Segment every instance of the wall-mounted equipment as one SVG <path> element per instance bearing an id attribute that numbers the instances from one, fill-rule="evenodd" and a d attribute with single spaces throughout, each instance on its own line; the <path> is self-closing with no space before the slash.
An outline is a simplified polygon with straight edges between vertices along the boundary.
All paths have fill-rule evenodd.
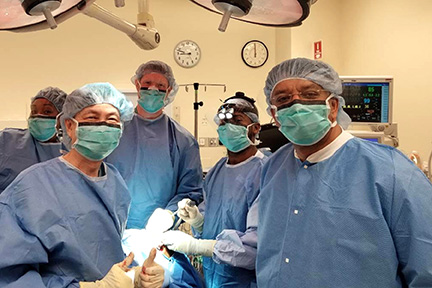
<path id="1" fill-rule="evenodd" d="M 345 100 L 344 110 L 350 117 L 354 124 L 381 123 L 392 123 L 393 82 L 393 76 L 341 76 L 343 91 L 342 96 Z"/>

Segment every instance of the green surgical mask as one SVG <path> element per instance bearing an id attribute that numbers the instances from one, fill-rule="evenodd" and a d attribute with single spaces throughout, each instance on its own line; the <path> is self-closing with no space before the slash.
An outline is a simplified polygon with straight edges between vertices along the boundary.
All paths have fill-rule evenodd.
<path id="1" fill-rule="evenodd" d="M 310 146 L 320 141 L 329 131 L 332 127 L 336 126 L 337 122 L 331 123 L 328 118 L 330 111 L 330 107 L 328 101 L 334 96 L 330 96 L 324 101 L 313 101 L 295 100 L 289 104 L 289 106 L 276 112 L 277 121 L 282 125 L 278 128 L 284 136 L 291 142 L 294 144 L 302 146 Z"/>
<path id="2" fill-rule="evenodd" d="M 223 124 L 225 125 L 220 125 L 217 130 L 218 131 L 219 139 L 226 148 L 230 151 L 236 153 L 241 151 L 245 149 L 251 145 L 255 145 L 248 137 L 248 127 L 254 124 L 251 124 L 246 127 L 240 125 L 236 125 L 229 123 Z"/>
<path id="3" fill-rule="evenodd" d="M 109 124 L 105 122 L 95 122 L 78 123 L 74 118 L 73 120 L 77 123 L 76 134 L 77 140 L 72 146 L 77 152 L 86 158 L 93 161 L 99 161 L 105 158 L 118 146 L 122 131 L 121 125 Z"/>
<path id="4" fill-rule="evenodd" d="M 154 113 L 158 111 L 163 108 L 165 103 L 164 100 L 166 95 L 166 91 L 149 89 L 143 87 L 141 88 L 140 89 L 140 99 L 138 100 L 138 104 L 146 111 L 149 113 Z"/>
<path id="5" fill-rule="evenodd" d="M 56 118 L 54 117 L 30 117 L 28 120 L 28 126 L 30 134 L 36 139 L 41 142 L 45 142 L 51 139 L 56 133 Z"/>

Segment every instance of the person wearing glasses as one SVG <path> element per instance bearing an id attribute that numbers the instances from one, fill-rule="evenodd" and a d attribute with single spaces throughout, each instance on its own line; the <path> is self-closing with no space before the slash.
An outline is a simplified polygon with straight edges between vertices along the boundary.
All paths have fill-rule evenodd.
<path id="1" fill-rule="evenodd" d="M 62 111 L 62 107 L 66 97 L 66 93 L 57 87 L 46 87 L 38 92 L 31 100 L 31 111 L 28 120 L 28 129 L 6 128 L 0 132 L 0 194 L 5 190 L 8 185 L 16 178 L 19 173 L 34 164 L 38 163 L 60 156 L 61 144 L 57 138 L 56 129 L 56 117 Z"/>
<path id="2" fill-rule="evenodd" d="M 260 130 L 258 112 L 253 99 L 246 96 L 241 92 L 237 92 L 235 96 L 228 98 L 219 109 L 215 118 L 218 128 L 219 139 L 227 149 L 228 156 L 219 160 L 206 176 L 204 186 L 204 201 L 198 206 L 191 204 L 191 200 L 186 199 L 179 203 L 179 216 L 193 227 L 197 239 L 179 231 L 171 231 L 165 232 L 162 241 L 169 249 L 188 254 L 205 256 L 203 260 L 204 279 L 208 288 L 227 287 L 256 287 L 255 266 L 257 241 L 259 185 L 262 166 L 267 157 L 255 147 L 259 144 L 257 137 Z"/>
<path id="3" fill-rule="evenodd" d="M 128 268 L 133 261 L 133 253 L 125 258 L 121 243 L 122 235 L 125 228 L 130 199 L 126 184 L 116 169 L 110 164 L 104 163 L 103 159 L 117 146 L 122 133 L 123 123 L 132 117 L 133 110 L 132 103 L 109 83 L 92 83 L 79 88 L 67 96 L 60 119 L 63 132 L 62 142 L 69 151 L 65 155 L 34 165 L 20 173 L 0 196 L 0 226 L 3 230 L 0 239 L 0 287 L 56 287 L 105 288 L 161 287 L 164 280 L 164 269 L 154 262 L 156 250 L 152 250 L 149 257 L 143 264 L 145 268 L 140 267 Z"/>
<path id="4" fill-rule="evenodd" d="M 127 183 L 132 198 L 131 206 L 128 218 L 127 228 L 140 229 L 146 227 L 149 218 L 158 207 L 159 214 L 152 217 L 156 222 L 160 218 L 170 219 L 177 208 L 177 203 L 184 198 L 189 198 L 198 202 L 202 201 L 202 170 L 198 144 L 194 137 L 184 128 L 164 113 L 163 109 L 173 101 L 178 89 L 171 67 L 160 61 L 149 61 L 139 66 L 131 80 L 136 87 L 139 99 L 133 119 L 125 127 L 123 136 L 117 149 L 107 158 L 107 162 L 112 163 L 119 171 Z"/>
<path id="5" fill-rule="evenodd" d="M 257 264 L 257 287 L 318 287 L 322 288 L 339 287 L 361 288 L 366 287 L 394 288 L 399 287 L 432 287 L 432 185 L 421 171 L 396 148 L 353 137 L 345 130 L 350 120 L 343 110 L 342 85 L 337 72 L 325 62 L 296 57 L 278 64 L 268 73 L 264 90 L 269 111 L 281 131 L 290 142 L 275 152 L 263 166 L 260 195 Z"/>

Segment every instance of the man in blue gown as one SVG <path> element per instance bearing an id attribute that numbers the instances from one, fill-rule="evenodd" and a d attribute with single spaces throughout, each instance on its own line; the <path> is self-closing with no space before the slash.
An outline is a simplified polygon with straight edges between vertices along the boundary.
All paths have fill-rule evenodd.
<path id="1" fill-rule="evenodd" d="M 286 288 L 294 287 L 321 288 L 346 287 L 355 288 L 374 287 L 385 288 L 408 287 L 432 287 L 432 186 L 423 173 L 397 149 L 354 137 L 342 129 L 347 127 L 349 119 L 343 110 L 342 86 L 338 74 L 327 63 L 301 58 L 284 61 L 269 71 L 264 90 L 269 109 L 280 130 L 292 144 L 285 145 L 272 155 L 263 168 L 259 209 L 259 218 L 257 266 L 257 281 L 259 287 Z"/>
<path id="2" fill-rule="evenodd" d="M 170 231 L 165 233 L 163 243 L 170 249 L 188 254 L 203 255 L 203 265 L 205 282 L 207 288 L 228 287 L 256 287 L 255 272 L 255 267 L 257 240 L 259 185 L 262 166 L 266 158 L 256 147 L 259 143 L 256 138 L 260 130 L 258 111 L 254 104 L 254 100 L 246 96 L 241 92 L 237 92 L 235 96 L 228 98 L 220 108 L 215 118 L 218 125 L 219 140 L 227 147 L 228 156 L 219 160 L 206 176 L 204 186 L 204 201 L 200 204 L 198 209 L 196 205 L 187 205 L 191 200 L 184 200 L 179 203 L 179 216 L 191 225 L 200 239 L 196 239 L 179 231 Z"/>
<path id="3" fill-rule="evenodd" d="M 125 125 L 123 136 L 117 149 L 107 158 L 107 162 L 112 163 L 119 171 L 125 180 L 131 195 L 131 206 L 126 227 L 138 229 L 146 227 L 147 221 L 156 208 L 163 208 L 167 214 L 176 210 L 178 202 L 184 198 L 190 198 L 200 203 L 202 196 L 202 171 L 198 144 L 192 135 L 185 129 L 163 112 L 163 108 L 172 102 L 178 90 L 171 68 L 165 63 L 158 61 L 150 61 L 139 66 L 132 80 L 136 87 L 139 99 L 133 119 Z"/>
<path id="4" fill-rule="evenodd" d="M 144 263 L 145 273 L 138 267 L 131 270 L 135 282 L 126 274 L 133 259 L 132 255 L 124 260 L 124 255 L 121 245 L 122 235 L 125 227 L 130 198 L 126 185 L 117 170 L 110 164 L 106 164 L 102 161 L 118 144 L 122 131 L 122 123 L 131 118 L 133 108 L 131 103 L 109 83 L 93 83 L 76 90 L 67 97 L 62 115 L 60 119 L 63 131 L 63 142 L 70 151 L 66 155 L 34 165 L 20 173 L 17 177 L 0 196 L 0 226 L 3 231 L 0 235 L 0 287 L 57 287 L 104 288 L 113 287 L 122 288 L 143 287 L 144 283 L 149 287 L 161 287 L 163 280 L 163 268 L 153 262 L 155 249 L 150 260 Z"/>
<path id="5" fill-rule="evenodd" d="M 28 121 L 28 129 L 6 128 L 0 132 L 0 194 L 17 176 L 20 172 L 34 164 L 41 162 L 60 156 L 61 143 L 58 140 L 56 134 L 56 116 L 62 111 L 62 107 L 66 97 L 65 92 L 56 87 L 48 87 L 39 91 L 36 96 L 31 99 L 31 112 Z"/>

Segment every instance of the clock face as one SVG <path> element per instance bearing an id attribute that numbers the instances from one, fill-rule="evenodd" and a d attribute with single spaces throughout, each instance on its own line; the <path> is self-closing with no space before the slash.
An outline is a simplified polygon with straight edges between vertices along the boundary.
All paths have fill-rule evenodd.
<path id="1" fill-rule="evenodd" d="M 245 64 L 249 66 L 250 67 L 255 68 L 263 66 L 266 62 L 268 58 L 268 50 L 266 46 L 263 42 L 257 40 L 253 40 L 248 42 L 243 46 L 242 51 L 242 58 Z"/>
<path id="2" fill-rule="evenodd" d="M 176 46 L 174 50 L 174 56 L 176 63 L 185 68 L 189 68 L 193 67 L 198 64 L 199 61 L 201 57 L 201 52 L 199 46 L 194 42 L 190 40 L 186 40 L 179 42 Z"/>

